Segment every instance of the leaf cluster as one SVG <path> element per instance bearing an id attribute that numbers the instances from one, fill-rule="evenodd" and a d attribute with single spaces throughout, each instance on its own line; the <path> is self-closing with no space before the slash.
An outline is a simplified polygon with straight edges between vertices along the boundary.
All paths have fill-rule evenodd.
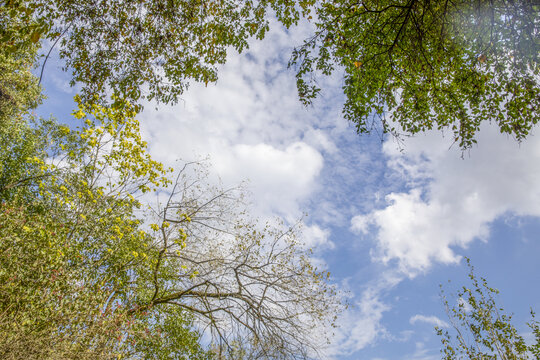
<path id="1" fill-rule="evenodd" d="M 310 103 L 319 90 L 314 79 L 316 72 L 328 75 L 340 67 L 344 70 L 345 117 L 355 124 L 359 133 L 368 132 L 378 127 L 397 136 L 402 132 L 413 134 L 432 129 L 449 129 L 454 139 L 463 150 L 476 143 L 476 135 L 482 122 L 493 121 L 499 126 L 501 132 L 514 136 L 518 141 L 524 139 L 539 119 L 540 97 L 539 83 L 540 69 L 539 61 L 540 7 L 532 1 L 494 1 L 472 0 L 446 1 L 408 0 L 393 1 L 379 0 L 345 1 L 322 1 L 317 8 L 316 33 L 292 54 L 290 66 L 296 66 L 299 94 L 304 103 Z"/>
<path id="2" fill-rule="evenodd" d="M 288 27 L 297 22 L 301 14 L 307 12 L 312 0 L 295 1 L 277 0 L 241 1 L 235 0 L 197 1 L 173 0 L 162 1 L 86 0 L 81 1 L 37 0 L 6 0 L 3 12 L 12 24 L 2 36 L 10 46 L 8 51 L 16 51 L 24 45 L 32 44 L 41 39 L 47 39 L 59 47 L 60 56 L 65 59 L 65 70 L 72 72 L 72 84 L 82 84 L 81 97 L 86 102 L 105 101 L 106 95 L 113 93 L 120 97 L 140 104 L 140 99 L 152 99 L 166 103 L 175 103 L 191 81 L 207 83 L 217 81 L 217 65 L 224 63 L 229 49 L 240 52 L 248 47 L 248 38 L 262 39 L 268 29 L 268 11 L 272 10 L 279 21 Z"/>

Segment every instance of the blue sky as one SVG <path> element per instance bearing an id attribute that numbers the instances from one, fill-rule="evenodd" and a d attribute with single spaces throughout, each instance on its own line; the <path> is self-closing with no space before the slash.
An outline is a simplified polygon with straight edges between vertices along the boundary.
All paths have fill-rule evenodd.
<path id="1" fill-rule="evenodd" d="M 351 306 L 340 318 L 333 344 L 325 351 L 329 359 L 439 359 L 440 343 L 433 329 L 435 324 L 446 326 L 448 321 L 439 294 L 439 284 L 445 284 L 449 291 L 466 282 L 467 269 L 462 257 L 469 257 L 479 274 L 501 291 L 500 304 L 515 315 L 515 325 L 526 334 L 529 307 L 540 310 L 540 240 L 540 138 L 533 133 L 522 145 L 498 133 L 496 126 L 482 126 L 477 146 L 463 154 L 443 133 L 432 132 L 405 139 L 399 145 L 394 139 L 373 134 L 359 136 L 342 117 L 341 74 L 338 70 L 335 77 L 318 79 L 323 91 L 312 107 L 304 108 L 297 99 L 294 72 L 285 68 L 293 46 L 307 36 L 310 28 L 305 24 L 288 32 L 275 26 L 263 42 L 252 42 L 251 48 L 241 55 L 231 54 L 226 64 L 220 68 L 220 79 L 216 85 L 193 84 L 176 107 L 147 104 L 140 118 L 153 157 L 171 166 L 177 159 L 190 160 L 209 157 L 213 173 L 228 187 L 246 180 L 252 195 L 251 211 L 257 217 L 268 219 L 278 216 L 291 223 L 308 213 L 304 220 L 304 239 L 314 249 L 315 262 L 332 272 L 332 280 L 348 294 Z M 44 115 L 52 113 L 63 122 L 72 109 L 75 90 L 66 85 L 68 77 L 59 70 L 59 64 L 51 60 L 45 71 L 44 87 L 49 98 L 37 112 Z"/>

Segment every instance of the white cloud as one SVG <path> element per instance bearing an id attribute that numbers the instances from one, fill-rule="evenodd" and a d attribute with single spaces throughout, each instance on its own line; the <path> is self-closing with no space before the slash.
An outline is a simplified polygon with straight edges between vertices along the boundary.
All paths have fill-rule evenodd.
<path id="1" fill-rule="evenodd" d="M 341 316 L 340 321 L 340 326 L 337 330 L 331 346 L 327 351 L 327 355 L 332 358 L 339 358 L 339 356 L 352 354 L 374 343 L 378 337 L 385 334 L 387 331 L 381 324 L 383 313 L 391 309 L 380 300 L 380 294 L 373 289 L 368 289 L 362 293 L 359 301 L 355 302 L 354 306 L 345 311 Z"/>
<path id="2" fill-rule="evenodd" d="M 300 27 L 294 31 L 286 31 L 277 26 L 267 34 L 266 40 L 253 42 L 251 48 L 242 55 L 230 54 L 226 64 L 220 67 L 218 83 L 209 85 L 193 84 L 177 106 L 161 106 L 157 112 L 151 104 L 146 106 L 141 118 L 144 136 L 154 157 L 168 165 L 173 165 L 177 159 L 190 160 L 208 156 L 213 166 L 212 172 L 218 175 L 226 186 L 232 186 L 247 180 L 247 187 L 253 194 L 253 212 L 255 216 L 267 218 L 278 215 L 290 222 L 298 220 L 303 214 L 304 203 L 319 187 L 319 177 L 324 164 L 323 153 L 336 151 L 336 146 L 326 133 L 327 129 L 335 129 L 345 122 L 341 118 L 327 115 L 337 113 L 334 108 L 339 108 L 341 104 L 309 109 L 304 108 L 298 100 L 294 72 L 288 70 L 286 65 L 294 45 L 300 43 L 307 33 L 307 26 Z"/>
<path id="3" fill-rule="evenodd" d="M 335 245 L 330 239 L 330 230 L 323 228 L 316 224 L 311 225 L 305 225 L 302 230 L 302 236 L 305 244 L 307 248 L 312 248 L 315 252 L 319 252 L 322 250 L 330 249 L 334 249 Z"/>
<path id="4" fill-rule="evenodd" d="M 374 216 L 371 214 L 367 215 L 358 215 L 354 217 L 351 221 L 351 230 L 364 234 L 368 234 L 369 232 L 369 226 L 375 222 Z"/>
<path id="5" fill-rule="evenodd" d="M 353 336 L 354 332 L 349 329 L 352 338 L 356 338 L 357 350 L 376 341 L 380 336 L 392 338 L 380 324 L 383 314 L 389 307 L 384 302 L 384 293 L 403 280 L 403 276 L 413 277 L 420 272 L 427 271 L 433 263 L 454 263 L 461 260 L 456 248 L 465 248 L 474 240 L 489 241 L 491 222 L 502 216 L 540 216 L 540 139 L 532 136 L 520 146 L 513 140 L 500 135 L 495 127 L 483 126 L 479 139 L 480 145 L 462 158 L 459 149 L 450 147 L 449 142 L 436 132 L 408 139 L 402 152 L 390 139 L 382 145 L 388 166 L 397 177 L 402 179 L 405 190 L 389 192 L 384 198 L 384 207 L 356 215 L 351 220 L 351 230 L 367 241 L 374 240 L 374 246 L 370 252 L 372 260 L 388 265 L 380 277 L 394 273 L 392 282 L 379 286 L 379 300 L 382 311 L 372 313 L 381 315 L 366 318 L 372 322 L 366 326 L 368 336 Z M 409 319 L 411 324 L 422 322 L 447 328 L 447 323 L 435 317 L 416 314 Z M 437 358 L 420 345 L 412 358 L 425 359 Z"/>
<path id="6" fill-rule="evenodd" d="M 478 147 L 465 154 L 463 160 L 459 149 L 450 147 L 449 139 L 443 139 L 438 131 L 407 140 L 404 147 L 405 152 L 398 151 L 392 141 L 385 142 L 383 149 L 388 158 L 388 164 L 395 172 L 400 173 L 407 179 L 408 190 L 387 194 L 385 207 L 352 218 L 351 229 L 367 237 L 370 229 L 375 229 L 376 248 L 372 253 L 373 259 L 387 263 L 395 261 L 402 272 L 411 276 L 428 269 L 433 262 L 452 263 L 459 261 L 460 257 L 455 252 L 456 247 L 465 247 L 475 239 L 488 240 L 490 223 L 505 214 L 540 216 L 540 139 L 532 136 L 520 146 L 513 140 L 499 134 L 496 127 L 486 125 L 481 128 Z"/>
<path id="7" fill-rule="evenodd" d="M 442 327 L 440 328 L 445 328 L 449 326 L 448 323 L 442 320 L 435 316 L 427 316 L 419 314 L 416 314 L 409 319 L 410 324 L 413 325 L 417 323 L 417 322 L 421 322 L 429 324 L 433 326 Z"/>
<path id="8" fill-rule="evenodd" d="M 239 144 L 212 155 L 215 170 L 226 183 L 236 182 L 245 179 L 249 179 L 248 187 L 255 195 L 254 211 L 259 214 L 277 214 L 287 217 L 289 221 L 294 221 L 300 214 L 299 202 L 309 196 L 316 186 L 316 179 L 323 166 L 323 159 L 319 152 L 303 142 L 296 142 L 281 150 L 267 144 L 259 144 L 255 145 Z"/>
<path id="9" fill-rule="evenodd" d="M 387 292 L 400 283 L 403 278 L 402 275 L 390 270 L 383 272 L 369 283 L 362 292 L 360 296 L 355 295 L 354 292 L 349 293 L 352 304 L 340 317 L 339 326 L 336 331 L 332 344 L 327 351 L 327 355 L 331 358 L 339 358 L 342 356 L 349 356 L 373 344 L 382 337 L 392 340 L 392 337 L 388 331 L 381 323 L 384 313 L 390 310 L 390 306 L 382 300 Z M 346 289 L 349 287 L 347 279 L 342 287 Z"/>

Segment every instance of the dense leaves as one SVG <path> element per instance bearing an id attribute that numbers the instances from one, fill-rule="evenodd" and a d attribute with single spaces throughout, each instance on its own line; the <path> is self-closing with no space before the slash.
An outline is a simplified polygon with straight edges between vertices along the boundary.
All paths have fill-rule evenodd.
<path id="1" fill-rule="evenodd" d="M 306 9 L 311 0 L 296 2 L 281 0 L 243 1 L 229 0 L 207 1 L 188 1 L 178 0 L 156 1 L 90 0 L 76 1 L 38 0 L 29 1 L 5 0 L 1 14 L 6 28 L 2 36 L 10 51 L 17 50 L 25 43 L 35 43 L 42 37 L 52 41 L 47 47 L 58 44 L 61 57 L 65 58 L 66 70 L 73 73 L 72 84 L 79 83 L 83 86 L 81 96 L 86 101 L 105 100 L 102 96 L 108 91 L 132 101 L 145 98 L 173 104 L 191 80 L 207 83 L 217 81 L 216 65 L 225 62 L 227 51 L 232 48 L 240 52 L 246 48 L 250 37 L 263 38 L 268 28 L 267 11 L 272 8 L 279 21 L 288 26 L 298 21 L 300 8 Z"/>
<path id="2" fill-rule="evenodd" d="M 228 0 L 210 1 L 147 1 L 95 0 L 73 1 L 41 0 L 36 1 L 4 0 L 0 9 L 1 39 L 0 54 L 19 54 L 43 44 L 46 55 L 56 46 L 65 61 L 65 70 L 72 73 L 72 84 L 82 84 L 81 99 L 91 102 L 105 102 L 107 93 L 140 104 L 143 98 L 174 104 L 192 80 L 207 83 L 217 80 L 217 65 L 225 62 L 228 49 L 240 51 L 246 48 L 250 37 L 262 38 L 268 29 L 268 13 L 271 8 L 279 21 L 287 27 L 297 22 L 301 16 L 311 19 L 315 10 L 316 33 L 294 52 L 289 65 L 297 67 L 297 80 L 300 98 L 305 103 L 310 103 L 320 89 L 316 86 L 316 74 L 329 75 L 337 69 L 344 69 L 345 117 L 355 123 L 359 132 L 368 132 L 378 127 L 397 136 L 402 132 L 412 134 L 431 129 L 448 130 L 463 150 L 476 142 L 476 134 L 483 122 L 494 121 L 502 131 L 522 141 L 538 121 L 540 103 L 538 54 L 540 49 L 539 31 L 539 5 L 530 0 L 513 1 L 501 0 L 494 1 L 474 0 L 444 1 L 413 0 L 325 1 L 316 4 L 313 0 L 289 1 L 279 0 L 243 1 Z M 43 71 L 46 57 L 41 62 Z"/>
<path id="3" fill-rule="evenodd" d="M 316 33 L 294 52 L 290 65 L 296 65 L 300 99 L 309 104 L 319 90 L 313 80 L 316 73 L 329 74 L 339 68 L 344 68 L 345 117 L 356 124 L 358 132 L 368 132 L 377 126 L 396 135 L 402 132 L 412 134 L 430 129 L 450 129 L 454 139 L 461 148 L 467 148 L 476 142 L 475 136 L 483 121 L 493 121 L 499 125 L 501 132 L 512 135 L 518 140 L 525 138 L 539 118 L 540 100 L 539 78 L 540 74 L 540 6 L 533 1 L 476 0 L 442 1 L 416 0 L 381 0 L 343 1 L 324 1 L 317 7 Z"/>
<path id="4" fill-rule="evenodd" d="M 260 225 L 243 211 L 242 192 L 238 189 L 226 191 L 209 185 L 196 164 L 186 164 L 173 182 L 169 170 L 151 158 L 141 137 L 136 106 L 123 98 L 115 97 L 105 106 L 76 97 L 78 108 L 73 113 L 75 127 L 58 124 L 53 120 L 37 119 L 29 113 L 40 97 L 35 80 L 27 67 L 19 67 L 16 62 L 7 64 L 18 70 L 4 82 L 16 101 L 4 103 L 7 110 L 0 125 L 0 201 L 0 357 L 8 359 L 97 359 L 128 358 L 169 359 L 208 359 L 225 356 L 235 357 L 240 347 L 247 358 L 271 358 L 294 359 L 316 355 L 320 345 L 313 336 L 333 324 L 334 317 L 342 306 L 327 278 L 311 264 L 309 251 L 299 243 L 297 230 L 283 226 Z M 168 195 L 167 200 L 153 208 L 145 205 L 155 193 Z M 201 333 L 207 333 L 209 340 L 202 344 Z M 8 59 L 16 58 L 16 53 L 6 52 Z M 27 91 L 21 86 L 11 84 L 29 84 Z"/>
<path id="5" fill-rule="evenodd" d="M 18 161 L 22 165 L 11 176 L 12 182 L 0 189 L 3 199 L 0 220 L 0 303 L 1 357 L 17 359 L 24 357 L 37 359 L 58 358 L 92 359 L 120 357 L 200 359 L 208 357 L 198 342 L 199 335 L 192 330 L 190 315 L 180 311 L 168 311 L 164 320 L 159 320 L 160 309 L 143 312 L 135 311 L 141 288 L 145 287 L 143 275 L 150 266 L 151 255 L 156 253 L 151 246 L 152 238 L 146 233 L 136 212 L 141 205 L 132 195 L 167 183 L 163 167 L 148 157 L 130 106 L 126 103 L 121 107 L 107 108 L 81 105 L 76 114 L 85 120 L 84 125 L 77 131 L 50 121 L 38 122 L 32 127 L 24 123 L 20 126 L 35 142 L 10 147 L 11 157 L 2 154 L 7 163 Z"/>

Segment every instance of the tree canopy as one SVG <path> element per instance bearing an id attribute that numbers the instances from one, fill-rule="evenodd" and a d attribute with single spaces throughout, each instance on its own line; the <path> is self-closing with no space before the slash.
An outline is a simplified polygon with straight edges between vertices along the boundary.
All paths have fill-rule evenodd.
<path id="1" fill-rule="evenodd" d="M 42 100 L 38 82 L 30 70 L 36 46 L 27 44 L 16 51 L 3 53 L 7 60 L 2 66 L 13 71 L 0 77 L 3 99 L 0 126 L 0 331 L 0 357 L 8 359 L 35 358 L 109 359 L 114 358 L 191 359 L 234 358 L 239 350 L 248 358 L 301 359 L 317 355 L 320 345 L 314 334 L 330 328 L 342 304 L 327 276 L 312 265 L 309 250 L 302 246 L 296 227 L 258 224 L 243 207 L 241 189 L 224 190 L 207 184 L 205 171 L 197 171 L 199 164 L 187 164 L 172 178 L 171 171 L 151 158 L 141 137 L 137 115 L 138 107 L 124 98 L 115 97 L 105 105 L 76 96 L 77 108 L 72 114 L 74 126 L 60 125 L 53 119 L 39 119 L 30 111 Z M 167 194 L 166 201 L 151 208 L 148 201 L 152 194 Z M 208 341 L 201 341 L 202 334 L 208 334 Z"/>
<path id="2" fill-rule="evenodd" d="M 2 150 L 0 237 L 0 355 L 36 358 L 119 358 L 203 359 L 234 352 L 238 343 L 252 357 L 300 359 L 316 355 L 320 345 L 312 335 L 330 327 L 341 308 L 340 299 L 324 274 L 312 266 L 309 250 L 301 246 L 297 229 L 279 225 L 258 225 L 243 208 L 241 189 L 224 190 L 209 185 L 198 164 L 186 164 L 173 180 L 168 169 L 151 159 L 141 138 L 133 104 L 117 99 L 112 107 L 81 103 L 73 115 L 83 123 L 79 129 L 73 129 L 50 120 L 36 120 L 36 124 L 17 123 L 10 130 L 14 137 L 28 140 Z M 152 195 L 154 191 L 167 195 L 166 200 L 150 209 L 138 198 Z M 200 335 L 208 333 L 211 344 L 201 344 Z"/>
<path id="3" fill-rule="evenodd" d="M 340 0 L 317 3 L 316 33 L 294 52 L 289 65 L 297 67 L 297 79 L 300 98 L 306 103 L 310 103 L 320 89 L 316 86 L 316 74 L 328 75 L 339 69 L 344 69 L 345 117 L 355 124 L 359 134 L 378 128 L 396 135 L 403 133 L 412 134 L 431 129 L 450 130 L 454 140 L 464 150 L 476 142 L 476 134 L 482 122 L 493 121 L 500 127 L 500 131 L 514 136 L 518 140 L 524 139 L 539 119 L 540 99 L 539 79 L 540 73 L 540 6 L 534 1 L 478 0 L 440 1 L 418 0 L 372 0 L 358 1 Z"/>
<path id="4" fill-rule="evenodd" d="M 190 1 L 178 0 L 156 1 L 138 0 L 134 1 L 112 0 L 99 1 L 95 0 L 72 1 L 46 0 L 3 0 L 0 12 L 0 21 L 3 27 L 0 36 L 5 51 L 15 52 L 28 45 L 50 40 L 48 47 L 57 45 L 61 57 L 65 59 L 65 70 L 72 72 L 72 84 L 82 84 L 81 97 L 86 101 L 104 100 L 107 92 L 135 102 L 141 98 L 154 99 L 160 102 L 174 103 L 186 88 L 191 80 L 207 83 L 217 81 L 216 65 L 224 63 L 229 48 L 240 52 L 247 47 L 249 37 L 263 38 L 268 28 L 267 12 L 272 9 L 276 17 L 287 27 L 296 22 L 312 1 L 304 0 L 298 2 L 282 0 L 244 1 L 231 0 L 209 1 Z"/>
<path id="5" fill-rule="evenodd" d="M 266 13 L 270 7 L 287 27 L 298 20 L 299 12 L 310 4 L 281 1 L 242 2 L 128 1 L 3 1 L 0 10 L 0 183 L 0 357 L 5 358 L 40 358 L 106 359 L 115 358 L 189 359 L 235 358 L 240 352 L 247 358 L 301 359 L 318 355 L 321 332 L 330 328 L 342 304 L 326 274 L 312 266 L 309 250 L 302 246 L 298 228 L 257 223 L 243 207 L 243 190 L 209 186 L 198 164 L 186 164 L 175 176 L 148 155 L 136 118 L 142 98 L 174 103 L 190 81 L 216 81 L 215 65 L 224 62 L 228 48 L 243 51 L 250 36 L 263 37 L 268 27 Z M 72 83 L 82 83 L 81 94 L 77 95 L 72 127 L 58 123 L 53 119 L 39 119 L 31 112 L 42 100 L 40 81 L 31 71 L 40 62 L 42 75 L 48 52 L 38 61 L 37 51 L 46 44 L 49 50 L 58 45 L 68 71 L 73 73 Z M 167 194 L 167 200 L 156 207 L 147 207 L 152 194 Z"/>
<path id="6" fill-rule="evenodd" d="M 250 37 L 263 38 L 268 28 L 269 10 L 288 28 L 303 16 L 316 24 L 316 32 L 293 52 L 289 65 L 296 67 L 300 100 L 309 105 L 319 91 L 315 78 L 343 69 L 345 101 L 343 112 L 361 134 L 377 128 L 395 135 L 416 133 L 431 129 L 448 130 L 462 149 L 470 148 L 476 141 L 476 135 L 483 122 L 494 121 L 502 132 L 513 136 L 519 141 L 525 138 L 538 121 L 540 100 L 538 55 L 540 51 L 540 6 L 531 0 L 509 1 L 460 0 L 454 1 L 405 0 L 329 1 L 316 2 L 312 0 L 216 1 L 108 1 L 4 0 L 0 9 L 2 53 L 16 52 L 47 43 L 45 52 L 56 46 L 65 62 L 65 70 L 72 73 L 72 84 L 80 84 L 83 101 L 106 101 L 110 93 L 140 105 L 142 99 L 152 99 L 166 103 L 175 103 L 192 80 L 205 83 L 217 81 L 217 65 L 225 62 L 228 49 L 240 52 L 246 48 Z"/>

